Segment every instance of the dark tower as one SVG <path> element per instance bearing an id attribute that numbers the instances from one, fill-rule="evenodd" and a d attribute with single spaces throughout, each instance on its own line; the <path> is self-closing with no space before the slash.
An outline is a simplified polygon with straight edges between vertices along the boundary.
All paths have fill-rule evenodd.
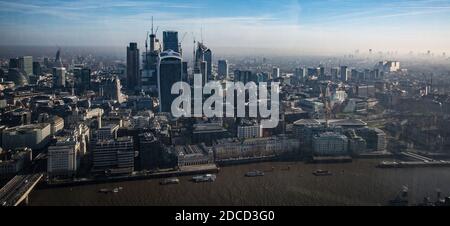
<path id="1" fill-rule="evenodd" d="M 158 62 L 158 70 L 157 68 L 158 76 L 158 91 L 160 103 L 160 112 L 171 112 L 171 107 L 173 100 L 178 96 L 171 94 L 172 85 L 177 82 L 182 81 L 183 73 L 183 65 L 181 55 L 173 50 L 161 52 Z"/>
<path id="2" fill-rule="evenodd" d="M 180 53 L 179 46 L 178 36 L 178 32 L 176 31 L 164 31 L 163 34 L 163 50 L 165 51 L 172 50 L 175 52 Z"/>
<path id="3" fill-rule="evenodd" d="M 130 43 L 129 47 L 127 47 L 127 86 L 128 90 L 132 91 L 139 87 L 139 58 L 139 50 L 137 47 L 137 43 Z"/>

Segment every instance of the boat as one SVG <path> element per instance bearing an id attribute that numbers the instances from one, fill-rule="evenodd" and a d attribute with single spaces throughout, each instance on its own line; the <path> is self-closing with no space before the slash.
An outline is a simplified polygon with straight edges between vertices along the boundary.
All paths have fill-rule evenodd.
<path id="1" fill-rule="evenodd" d="M 178 184 L 180 183 L 180 180 L 177 178 L 169 178 L 167 179 L 166 179 L 160 182 L 161 185 Z"/>
<path id="2" fill-rule="evenodd" d="M 106 188 L 103 188 L 98 191 L 100 193 L 107 193 L 111 192 L 111 190 Z"/>
<path id="3" fill-rule="evenodd" d="M 264 172 L 257 170 L 253 171 L 250 171 L 245 174 L 246 177 L 257 177 L 266 175 L 264 173 Z"/>
<path id="4" fill-rule="evenodd" d="M 197 183 L 202 182 L 214 182 L 216 179 L 216 175 L 212 174 L 204 174 L 206 175 L 202 175 L 194 176 L 192 179 L 193 181 Z"/>
<path id="5" fill-rule="evenodd" d="M 118 193 L 119 192 L 119 188 L 114 188 L 113 191 L 113 193 Z"/>
<path id="6" fill-rule="evenodd" d="M 326 170 L 317 170 L 312 173 L 316 176 L 331 176 L 332 174 L 330 171 Z"/>
<path id="7" fill-rule="evenodd" d="M 389 201 L 389 205 L 392 206 L 408 206 L 409 203 L 408 198 L 408 188 L 407 186 L 403 186 L 402 190 L 394 199 L 390 200 Z"/>

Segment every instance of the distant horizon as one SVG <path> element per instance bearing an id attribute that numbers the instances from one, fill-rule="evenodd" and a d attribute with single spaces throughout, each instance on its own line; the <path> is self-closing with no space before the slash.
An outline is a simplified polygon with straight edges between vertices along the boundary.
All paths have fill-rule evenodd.
<path id="1" fill-rule="evenodd" d="M 193 40 L 204 41 L 207 46 L 219 52 L 232 48 L 259 49 L 271 50 L 275 53 L 294 55 L 299 53 L 316 54 L 349 54 L 358 49 L 362 53 L 372 49 L 376 52 L 397 51 L 402 53 L 431 51 L 437 53 L 450 52 L 450 0 L 420 0 L 414 1 L 392 0 L 365 1 L 351 0 L 342 1 L 328 0 L 315 1 L 293 0 L 249 0 L 245 1 L 231 0 L 226 1 L 206 0 L 175 0 L 171 1 L 113 0 L 99 1 L 89 0 L 74 0 L 70 1 L 54 0 L 45 1 L 39 0 L 30 0 L 8 1 L 0 0 L 0 27 L 3 33 L 0 39 L 0 45 L 5 46 L 21 45 L 34 46 L 89 46 L 124 47 L 130 42 L 138 42 L 140 49 L 144 49 L 145 36 L 151 29 L 151 18 L 154 18 L 154 29 L 158 28 L 157 36 L 161 37 L 162 30 L 175 30 L 179 32 L 179 38 L 185 51 L 192 51 Z"/>
<path id="2" fill-rule="evenodd" d="M 348 51 L 338 52 L 321 52 L 307 51 L 289 52 L 284 49 L 253 47 L 214 47 L 213 45 L 212 49 L 215 56 L 223 57 L 227 56 L 254 57 L 263 57 L 267 58 L 272 57 L 327 57 L 356 56 L 364 57 L 370 55 L 368 50 L 359 50 L 359 53 L 355 53 L 356 50 L 350 49 Z M 41 48 L 48 52 L 48 51 L 56 53 L 57 49 L 61 48 L 64 56 L 64 49 L 70 49 L 71 51 L 75 50 L 79 52 L 99 51 L 111 53 L 115 54 L 119 54 L 124 57 L 126 56 L 126 48 L 129 44 L 128 42 L 125 46 L 109 45 L 76 45 L 68 46 L 64 45 L 60 46 L 44 45 L 0 45 L 0 50 L 4 50 L 0 53 L 0 57 L 5 57 L 5 55 L 12 56 L 33 55 L 31 52 L 35 52 L 35 50 L 26 50 L 22 48 Z M 379 51 L 385 56 L 391 56 L 392 58 L 399 57 L 399 58 L 411 56 L 411 52 L 403 52 L 397 51 L 397 52 L 386 50 L 376 50 L 377 49 L 371 51 L 373 56 L 379 56 Z M 184 57 L 188 58 L 192 58 L 192 52 L 183 48 Z M 413 56 L 417 56 L 426 54 L 428 50 L 424 50 L 420 52 L 412 52 Z M 439 57 L 446 52 L 435 52 L 431 51 L 432 55 Z M 142 54 L 145 50 L 145 46 L 140 46 L 138 43 L 138 48 Z M 95 54 L 102 55 L 101 53 L 97 53 Z M 6 49 L 10 51 L 4 51 Z M 30 52 L 30 54 L 29 54 L 25 52 Z M 446 57 L 450 57 L 447 54 Z"/>

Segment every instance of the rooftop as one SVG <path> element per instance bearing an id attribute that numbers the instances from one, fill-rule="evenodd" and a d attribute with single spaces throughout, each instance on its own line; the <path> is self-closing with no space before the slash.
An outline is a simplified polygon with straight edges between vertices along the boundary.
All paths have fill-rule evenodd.
<path id="1" fill-rule="evenodd" d="M 37 124 L 33 124 L 20 126 L 8 128 L 3 131 L 5 133 L 22 132 L 27 132 L 31 131 L 44 129 L 46 127 L 50 125 L 47 123 L 39 123 Z"/>

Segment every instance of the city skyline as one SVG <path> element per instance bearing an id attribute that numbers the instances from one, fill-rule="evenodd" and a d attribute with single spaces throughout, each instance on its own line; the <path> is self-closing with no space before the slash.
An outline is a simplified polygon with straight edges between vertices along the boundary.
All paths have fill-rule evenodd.
<path id="1" fill-rule="evenodd" d="M 91 0 L 71 1 L 0 1 L 0 26 L 6 31 L 0 38 L 0 45 L 87 46 L 124 46 L 131 41 L 138 43 L 139 48 L 143 50 L 146 33 L 150 30 L 152 15 L 155 19 L 155 26 L 159 27 L 158 36 L 161 40 L 163 30 L 178 30 L 183 49 L 192 49 L 193 38 L 204 41 L 220 53 L 226 52 L 230 47 L 248 50 L 257 49 L 289 54 L 306 53 L 334 53 L 351 52 L 358 49 L 362 52 L 367 52 L 369 48 L 378 51 L 397 51 L 401 53 L 430 51 L 438 53 L 450 51 L 450 44 L 446 41 L 450 35 L 448 21 L 450 14 L 450 1 L 431 0 L 413 1 L 333 1 L 299 1 L 295 0 L 275 1 L 257 0 L 244 1 L 172 1 L 168 2 L 154 1 L 120 1 L 110 0 L 100 3 Z"/>

